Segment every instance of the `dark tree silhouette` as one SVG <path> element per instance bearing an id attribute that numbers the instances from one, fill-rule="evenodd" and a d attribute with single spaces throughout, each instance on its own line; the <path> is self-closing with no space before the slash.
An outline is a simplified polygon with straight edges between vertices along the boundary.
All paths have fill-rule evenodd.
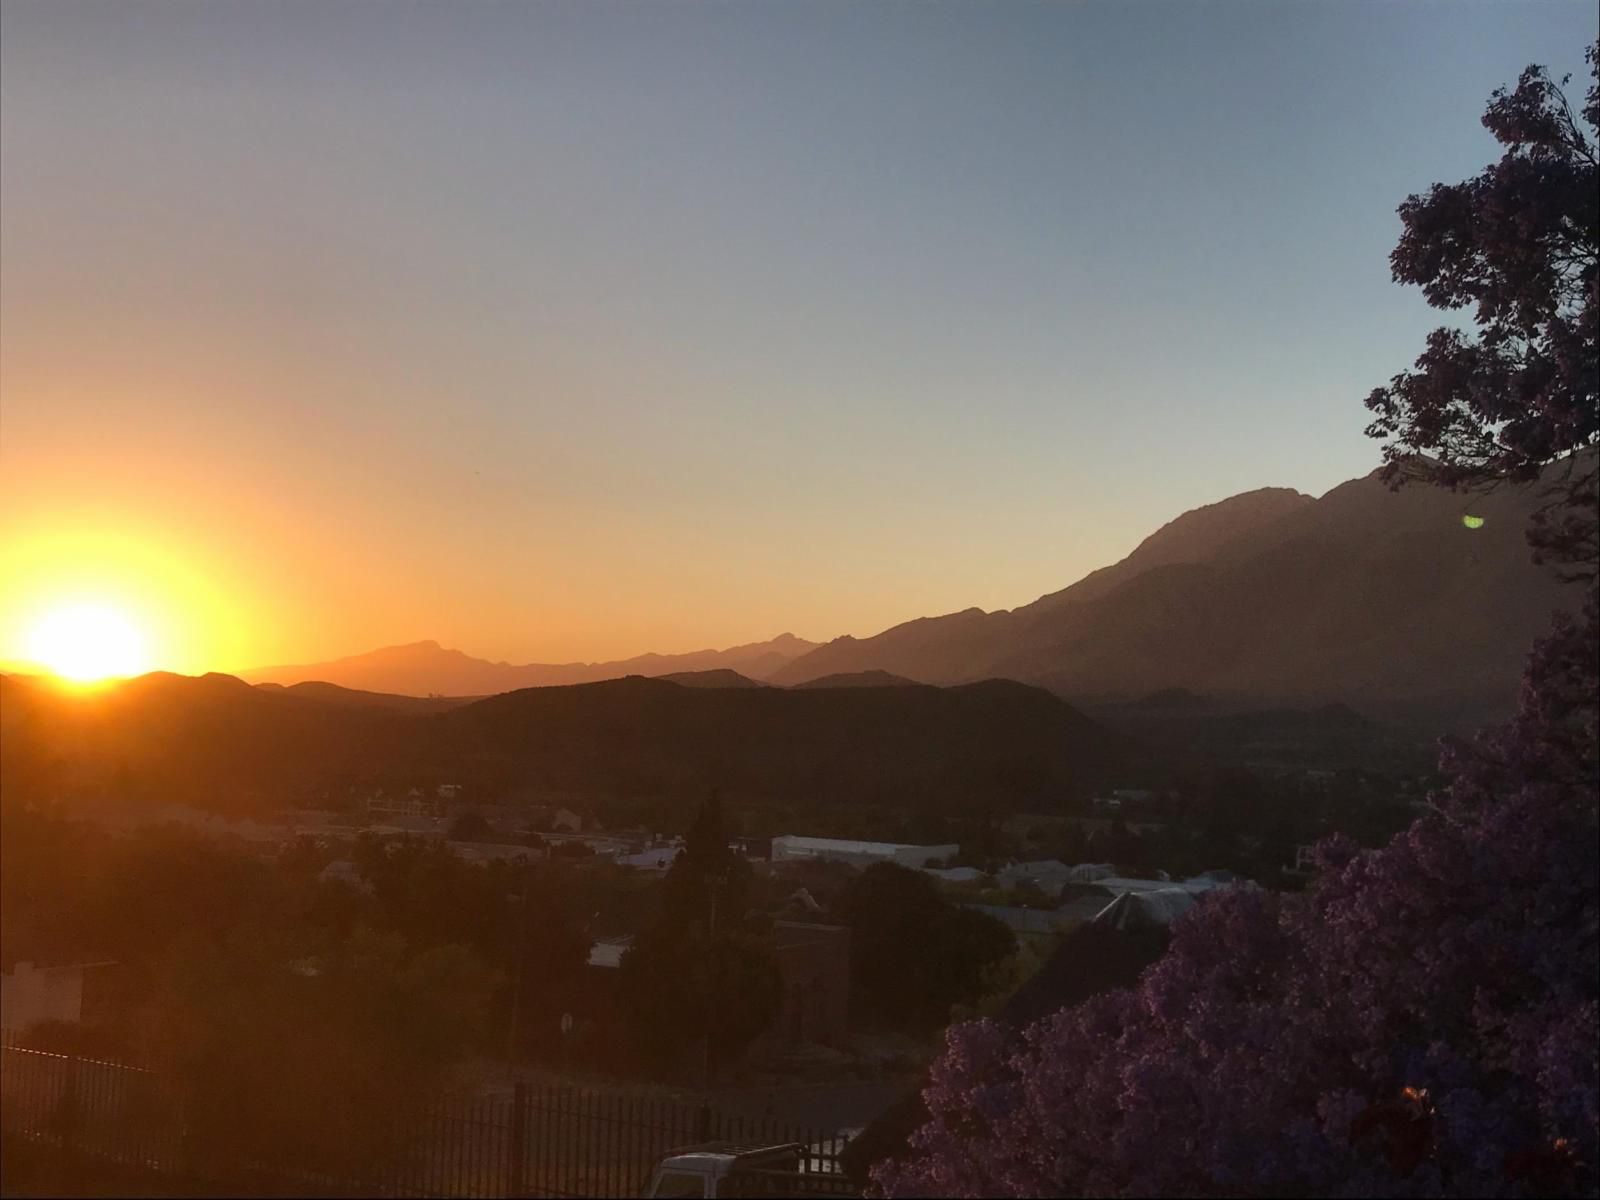
<path id="1" fill-rule="evenodd" d="M 937 1028 L 948 1021 L 952 1005 L 978 1000 L 992 971 L 1016 951 L 1016 942 L 1008 928 L 988 915 L 956 906 L 942 897 L 929 876 L 889 862 L 868 866 L 841 895 L 836 916 L 851 927 L 851 964 L 854 1005 L 865 1018 L 892 1027 Z"/>
<path id="2" fill-rule="evenodd" d="M 1600 442 L 1600 378 L 1597 374 L 1597 331 L 1600 327 L 1600 190 L 1595 131 L 1600 115 L 1600 42 L 1585 52 L 1595 79 L 1576 117 L 1561 87 L 1538 65 L 1524 71 L 1514 91 L 1496 90 L 1482 121 L 1505 149 L 1501 159 L 1470 180 L 1411 196 L 1398 208 L 1405 230 L 1390 259 L 1395 281 L 1420 286 L 1430 304 L 1445 310 L 1472 309 L 1476 336 L 1448 326 L 1434 330 L 1413 369 L 1370 393 L 1366 403 L 1375 415 L 1367 433 L 1387 441 L 1383 451 L 1392 483 L 1413 477 L 1460 489 L 1539 478 L 1546 465 Z M 1565 472 L 1531 538 L 1540 555 L 1567 566 L 1574 576 L 1593 577 L 1595 566 L 1595 461 L 1592 454 Z"/>
<path id="3" fill-rule="evenodd" d="M 771 955 L 744 931 L 751 870 L 728 846 L 728 835 L 719 795 L 714 791 L 702 806 L 662 886 L 663 902 L 658 922 L 638 934 L 621 963 L 621 992 L 636 1027 L 636 1041 L 648 1061 L 659 1070 L 687 1067 L 697 1051 L 707 1071 L 737 1058 L 771 1022 L 780 1001 L 781 983 Z"/>
<path id="4" fill-rule="evenodd" d="M 456 841 L 481 841 L 491 836 L 493 831 L 487 819 L 481 814 L 475 811 L 465 811 L 455 817 L 450 826 L 449 839 Z"/>
<path id="5" fill-rule="evenodd" d="M 685 927 L 697 923 L 709 929 L 714 923 L 736 928 L 743 918 L 749 895 L 750 867 L 728 846 L 729 835 L 719 794 L 714 790 L 704 803 L 685 836 L 684 849 L 674 861 L 664 881 L 666 920 Z"/>

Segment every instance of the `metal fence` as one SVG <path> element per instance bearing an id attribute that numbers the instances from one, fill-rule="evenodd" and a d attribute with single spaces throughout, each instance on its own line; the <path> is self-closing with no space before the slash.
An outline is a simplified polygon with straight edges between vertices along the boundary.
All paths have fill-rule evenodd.
<path id="1" fill-rule="evenodd" d="M 55 1054 L 6 1043 L 0 1065 L 0 1126 L 6 1135 L 91 1160 L 243 1193 L 464 1197 L 604 1197 L 642 1194 L 655 1163 L 669 1151 L 709 1141 L 802 1144 L 802 1176 L 836 1194 L 843 1174 L 838 1157 L 845 1140 L 837 1135 L 768 1120 L 724 1114 L 709 1106 L 645 1093 L 574 1086 L 517 1084 L 508 1099 L 447 1094 L 429 1098 L 365 1124 L 378 1135 L 364 1144 L 373 1148 L 333 1165 L 290 1153 L 219 1161 L 213 1147 L 201 1145 L 182 1104 L 159 1075 L 145 1069 Z"/>

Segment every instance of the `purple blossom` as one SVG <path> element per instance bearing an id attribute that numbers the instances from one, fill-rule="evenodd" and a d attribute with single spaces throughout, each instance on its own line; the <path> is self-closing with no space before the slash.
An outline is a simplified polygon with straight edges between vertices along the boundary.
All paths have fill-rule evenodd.
<path id="1" fill-rule="evenodd" d="M 953 1028 L 924 1095 L 931 1120 L 911 1138 L 911 1155 L 874 1171 L 876 1185 L 885 1195 L 1590 1195 L 1600 1181 L 1600 1039 L 1597 1035 L 1600 913 L 1596 812 L 1597 609 L 1593 592 L 1579 617 L 1563 617 L 1531 656 L 1521 714 L 1448 753 L 1450 782 L 1419 820 L 1382 849 L 1364 852 L 1337 838 L 1318 848 L 1323 873 L 1310 893 L 1292 897 L 1241 885 L 1213 895 L 1179 921 L 1170 951 L 1129 991 L 1104 994 L 1015 1033 L 987 1020 Z"/>

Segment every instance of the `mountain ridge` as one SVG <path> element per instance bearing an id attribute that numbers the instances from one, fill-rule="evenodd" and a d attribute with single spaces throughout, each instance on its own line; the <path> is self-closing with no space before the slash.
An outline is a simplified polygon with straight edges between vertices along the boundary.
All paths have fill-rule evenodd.
<path id="1" fill-rule="evenodd" d="M 1387 718 L 1461 725 L 1494 719 L 1511 709 L 1526 647 L 1547 627 L 1550 613 L 1573 602 L 1551 575 L 1532 565 L 1523 532 L 1540 499 L 1536 487 L 1508 488 L 1478 496 L 1418 485 L 1391 490 L 1375 470 L 1314 497 L 1285 486 L 1257 488 L 1183 513 L 1146 536 L 1128 555 L 1026 605 L 988 612 L 976 607 L 908 620 L 867 637 L 843 636 L 818 645 L 786 633 L 766 642 L 678 655 L 646 654 L 606 663 L 494 664 L 428 640 L 311 666 L 243 672 L 249 681 L 288 683 L 316 679 L 365 692 L 467 697 L 620 678 L 729 671 L 756 682 L 791 687 L 826 679 L 865 681 L 879 674 L 945 687 L 998 676 L 1040 686 L 1079 704 L 1118 704 L 1167 689 L 1186 689 L 1238 705 L 1348 704 Z M 1485 522 L 1469 529 L 1460 519 L 1470 510 Z"/>
<path id="2" fill-rule="evenodd" d="M 677 682 L 637 675 L 583 684 L 529 688 L 456 704 L 328 690 L 251 686 L 234 677 L 158 674 L 127 680 L 86 697 L 41 678 L 0 675 L 0 774 L 8 801 L 114 796 L 116 804 L 189 803 L 219 810 L 259 810 L 350 794 L 350 790 L 428 779 L 461 783 L 479 798 L 513 801 L 552 795 L 702 797 L 709 786 L 738 795 L 832 804 L 960 805 L 975 791 L 1018 804 L 1054 805 L 1118 780 L 1133 759 L 1125 739 L 1045 690 L 1005 680 L 946 689 L 925 686 L 788 689 L 760 686 L 706 686 L 706 679 Z"/>
<path id="3" fill-rule="evenodd" d="M 354 691 L 421 697 L 480 697 L 532 687 L 561 686 L 639 675 L 653 676 L 727 670 L 761 682 L 792 659 L 818 645 L 787 632 L 769 640 L 726 648 L 667 655 L 648 652 L 628 659 L 593 663 L 520 664 L 477 658 L 429 639 L 395 645 L 320 663 L 258 668 L 237 673 L 248 683 L 290 686 L 310 682 L 328 683 Z"/>
<path id="4" fill-rule="evenodd" d="M 986 677 L 1012 678 L 1041 686 L 1082 705 L 1124 703 L 1164 689 L 1180 688 L 1241 702 L 1290 705 L 1345 703 L 1387 717 L 1466 724 L 1492 719 L 1512 709 L 1526 647 L 1547 628 L 1551 612 L 1574 602 L 1550 573 L 1533 566 L 1523 533 L 1540 497 L 1537 486 L 1470 495 L 1415 485 L 1392 491 L 1375 471 L 1311 497 L 1288 488 L 1259 489 L 1184 513 L 1145 539 L 1128 556 L 1026 606 L 987 613 L 974 609 L 908 621 L 866 638 L 836 639 L 784 665 L 771 680 L 791 687 L 817 677 L 878 671 L 945 686 Z M 1470 529 L 1460 519 L 1470 511 L 1485 521 Z"/>

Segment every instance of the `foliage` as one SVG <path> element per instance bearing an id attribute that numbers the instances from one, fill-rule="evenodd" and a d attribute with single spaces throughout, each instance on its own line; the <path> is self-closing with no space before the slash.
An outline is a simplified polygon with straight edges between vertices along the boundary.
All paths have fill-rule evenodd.
<path id="1" fill-rule="evenodd" d="M 448 835 L 449 839 L 455 841 L 488 841 L 494 832 L 487 819 L 480 813 L 474 810 L 460 812 L 452 821 Z"/>
<path id="2" fill-rule="evenodd" d="M 509 1021 L 512 1004 L 518 1008 L 518 1051 L 554 1051 L 558 1016 L 570 1002 L 587 958 L 589 942 L 575 904 L 578 894 L 558 864 L 527 865 L 499 862 L 483 865 L 468 863 L 438 841 L 406 839 L 386 844 L 370 839 L 357 852 L 362 873 L 373 889 L 373 923 L 417 947 L 465 946 L 502 973 L 504 985 L 494 1004 L 497 1026 Z"/>
<path id="3" fill-rule="evenodd" d="M 7 816 L 0 852 L 0 930 L 7 958 L 113 960 L 118 1003 L 102 1006 L 106 1027 L 86 1031 L 107 1054 L 160 1063 L 178 1052 L 185 1027 L 204 1028 L 221 1019 L 216 1010 L 244 1005 L 260 1028 L 282 1038 L 276 1052 L 287 1061 L 321 1038 L 317 1025 L 294 1016 L 310 1005 L 322 1020 L 335 976 L 324 969 L 345 962 L 360 933 L 404 947 L 401 971 L 427 972 L 444 962 L 458 979 L 490 980 L 488 1000 L 460 1007 L 449 1022 L 447 1047 L 502 1047 L 515 995 L 520 1050 L 554 1052 L 558 1020 L 581 977 L 589 945 L 574 903 L 594 901 L 593 889 L 576 888 L 558 863 L 527 869 L 507 863 L 471 865 L 436 842 L 417 840 L 358 842 L 353 852 L 372 894 L 317 878 L 333 852 L 302 838 L 269 860 L 176 826 L 145 828 L 125 836 L 20 809 Z M 366 1015 L 344 1027 L 345 1054 L 379 1053 L 406 1023 L 406 1006 L 374 1001 Z M 438 1033 L 429 1030 L 418 1045 L 438 1044 Z"/>
<path id="4" fill-rule="evenodd" d="M 1017 943 L 1007 927 L 987 915 L 951 903 L 942 896 L 930 876 L 891 863 L 875 863 L 854 879 L 841 897 L 836 916 L 851 927 L 852 1007 L 867 1020 L 894 1028 L 936 1029 L 948 1019 L 952 1005 L 975 1003 L 985 994 L 995 970 L 1015 953 Z"/>
<path id="5" fill-rule="evenodd" d="M 1046 938 L 1018 938 L 1016 953 L 991 965 L 986 974 L 980 995 L 970 1004 L 956 1004 L 952 1006 L 951 1019 L 955 1021 L 998 1015 L 1018 991 L 1034 978 L 1064 943 L 1064 934 L 1057 932 Z"/>
<path id="6" fill-rule="evenodd" d="M 771 1023 L 781 1000 L 781 980 L 771 955 L 751 937 L 725 931 L 712 939 L 699 927 L 684 928 L 663 923 L 638 935 L 621 961 L 621 987 L 639 1051 L 647 1064 L 664 1073 L 697 1065 L 703 1052 L 708 1067 L 714 1071 L 736 1060 Z"/>
<path id="7" fill-rule="evenodd" d="M 460 945 L 411 951 L 397 935 L 358 930 L 329 954 L 286 962 L 271 948 L 237 937 L 221 948 L 190 945 L 171 958 L 163 994 L 151 1005 L 150 1037 L 161 1045 L 186 1105 L 196 1150 L 221 1160 L 294 1162 L 330 1173 L 395 1152 L 384 1140 L 392 1131 L 386 1120 L 441 1081 L 443 1070 L 470 1045 L 483 1024 L 495 979 L 481 961 Z"/>
<path id="8" fill-rule="evenodd" d="M 746 911 L 750 890 L 750 866 L 728 846 L 729 838 L 719 794 L 714 791 L 702 806 L 686 834 L 684 847 L 669 869 L 663 884 L 664 919 L 670 924 L 686 928 L 692 924 L 738 923 Z"/>
<path id="9" fill-rule="evenodd" d="M 1414 367 L 1371 393 L 1366 403 L 1375 415 L 1368 434 L 1389 440 L 1384 451 L 1392 481 L 1411 475 L 1454 487 L 1537 479 L 1546 463 L 1600 442 L 1600 379 L 1596 368 L 1600 321 L 1600 175 L 1596 160 L 1595 127 L 1600 124 L 1600 46 L 1600 41 L 1585 52 L 1595 78 L 1577 118 L 1559 86 L 1541 67 L 1529 66 L 1513 91 L 1496 90 L 1482 122 L 1504 148 L 1501 159 L 1470 180 L 1409 197 L 1398 210 L 1406 228 L 1390 259 L 1395 281 L 1420 286 L 1430 304 L 1445 309 L 1473 308 L 1477 336 L 1447 326 L 1434 330 Z M 1533 533 L 1535 545 L 1555 561 L 1583 565 L 1575 574 L 1592 576 L 1595 562 L 1594 469 L 1593 457 L 1576 466 Z"/>
<path id="10" fill-rule="evenodd" d="M 664 878 L 659 920 L 638 934 L 622 960 L 620 986 L 641 1053 L 658 1071 L 684 1067 L 697 1051 L 712 1069 L 736 1059 L 771 1023 L 781 1000 L 781 979 L 770 954 L 745 932 L 751 868 L 730 850 L 720 800 L 713 791 L 686 834 L 685 845 Z"/>

